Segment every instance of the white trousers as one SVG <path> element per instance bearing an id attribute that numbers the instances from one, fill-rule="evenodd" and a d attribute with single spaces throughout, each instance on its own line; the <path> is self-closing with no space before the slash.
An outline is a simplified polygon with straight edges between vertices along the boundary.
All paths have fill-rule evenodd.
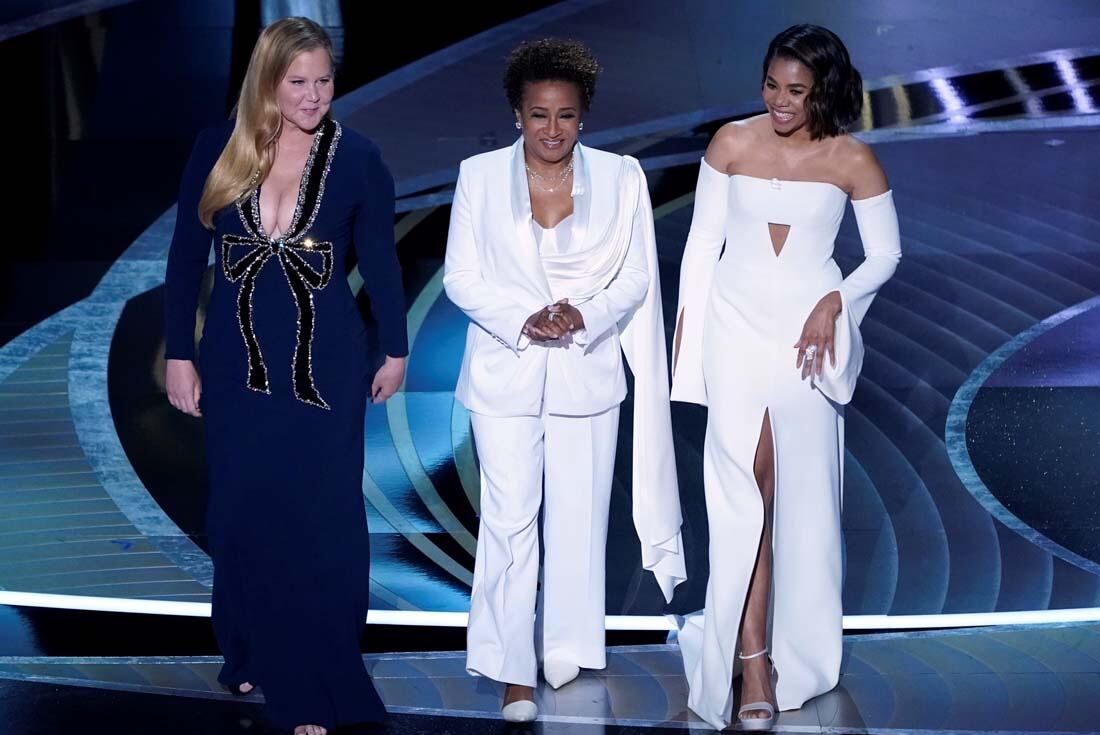
<path id="1" fill-rule="evenodd" d="M 604 624 L 607 521 L 616 450 L 619 406 L 591 416 L 494 417 L 470 414 L 481 470 L 481 514 L 467 637 L 467 672 L 507 683 L 535 686 L 539 661 L 552 656 L 584 668 L 603 669 L 606 665 Z M 538 527 L 540 504 L 542 509 L 544 553 L 542 583 L 539 589 L 539 550 Z"/>

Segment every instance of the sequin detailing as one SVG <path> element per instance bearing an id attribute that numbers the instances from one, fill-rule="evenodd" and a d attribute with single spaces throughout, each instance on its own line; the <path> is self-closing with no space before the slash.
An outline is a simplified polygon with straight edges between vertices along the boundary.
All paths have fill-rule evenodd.
<path id="1" fill-rule="evenodd" d="M 297 308 L 297 336 L 291 368 L 294 393 L 298 400 L 325 409 L 330 408 L 315 386 L 312 370 L 312 342 L 316 317 L 312 291 L 325 288 L 331 279 L 334 266 L 333 246 L 331 242 L 317 242 L 306 236 L 320 209 L 326 179 L 341 133 L 341 126 L 333 120 L 324 120 L 315 136 L 300 184 L 298 200 L 289 228 L 281 238 L 269 238 L 262 225 L 259 208 L 259 187 L 246 200 L 237 203 L 238 214 L 246 232 L 244 236 L 228 234 L 223 236 L 221 246 L 222 272 L 230 283 L 240 283 L 238 295 L 238 320 L 247 355 L 247 388 L 270 395 L 268 371 L 253 324 L 253 296 L 257 279 L 264 266 L 273 258 L 279 262 Z M 307 255 L 320 257 L 320 269 L 316 268 Z M 246 251 L 234 261 L 233 256 L 240 249 Z"/>

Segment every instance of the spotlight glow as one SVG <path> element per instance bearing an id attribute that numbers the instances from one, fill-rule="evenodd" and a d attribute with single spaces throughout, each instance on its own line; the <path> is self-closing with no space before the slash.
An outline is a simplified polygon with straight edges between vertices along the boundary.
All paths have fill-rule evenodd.
<path id="1" fill-rule="evenodd" d="M 1092 113 L 1097 112 L 1097 107 L 1093 102 L 1086 88 L 1082 83 L 1071 59 L 1064 57 L 1060 57 L 1054 60 L 1056 67 L 1072 99 L 1076 111 L 1082 113 Z"/>
<path id="2" fill-rule="evenodd" d="M 965 105 L 961 97 L 950 80 L 943 78 L 935 78 L 930 81 L 930 86 L 942 105 L 949 114 L 949 122 L 964 123 L 968 121 L 968 116 L 963 112 Z"/>

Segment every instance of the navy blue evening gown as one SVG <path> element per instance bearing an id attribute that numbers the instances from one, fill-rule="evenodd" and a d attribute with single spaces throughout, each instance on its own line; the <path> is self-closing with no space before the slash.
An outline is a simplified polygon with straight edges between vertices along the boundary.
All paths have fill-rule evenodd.
<path id="1" fill-rule="evenodd" d="M 262 688 L 270 719 L 277 725 L 319 724 L 331 728 L 340 724 L 381 720 L 385 711 L 363 664 L 359 647 L 369 601 L 369 537 L 361 488 L 364 456 L 364 415 L 371 379 L 365 328 L 344 274 L 352 246 L 378 322 L 381 350 L 394 357 L 407 355 L 405 305 L 393 236 L 394 184 L 374 143 L 328 119 L 320 125 L 303 177 L 293 223 L 282 239 L 271 241 L 260 226 L 258 195 L 218 212 L 213 233 L 200 224 L 197 207 L 206 178 L 229 138 L 231 123 L 207 130 L 199 137 L 184 173 L 166 279 L 166 358 L 193 359 L 195 317 L 199 286 L 213 244 L 215 251 L 215 280 L 198 353 L 210 481 L 207 527 L 214 568 L 213 625 L 225 662 L 219 680 L 230 685 L 248 681 Z"/>

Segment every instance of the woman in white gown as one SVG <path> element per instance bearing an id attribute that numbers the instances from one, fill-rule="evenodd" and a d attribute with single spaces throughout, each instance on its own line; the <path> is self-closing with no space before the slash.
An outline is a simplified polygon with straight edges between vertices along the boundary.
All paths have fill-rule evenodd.
<path id="1" fill-rule="evenodd" d="M 843 457 L 843 405 L 849 401 L 864 358 L 859 325 L 878 289 L 892 276 L 901 255 L 896 213 L 886 178 L 871 149 L 843 132 L 860 114 L 863 84 L 839 38 L 822 27 L 802 25 L 787 29 L 772 41 L 763 64 L 762 94 L 768 113 L 724 126 L 714 136 L 701 163 L 692 224 L 682 263 L 671 399 L 710 406 L 704 451 L 704 484 L 710 531 L 710 576 L 703 615 L 687 616 L 678 632 L 689 682 L 691 710 L 719 730 L 731 723 L 735 662 L 743 667 L 739 718 L 744 729 L 770 729 L 776 711 L 793 709 L 834 687 L 839 679 L 842 637 L 842 555 L 840 522 Z M 832 258 L 834 241 L 850 196 L 867 257 L 846 279 Z M 774 691 L 768 652 L 778 676 Z"/>

